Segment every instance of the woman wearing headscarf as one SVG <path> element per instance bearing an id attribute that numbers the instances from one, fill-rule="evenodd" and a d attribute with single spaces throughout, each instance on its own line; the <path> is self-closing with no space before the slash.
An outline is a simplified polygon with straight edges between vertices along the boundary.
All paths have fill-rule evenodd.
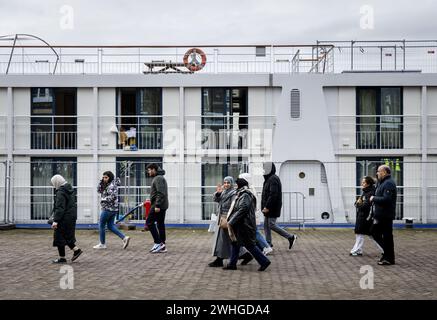
<path id="1" fill-rule="evenodd" d="M 224 269 L 227 270 L 236 270 L 239 253 L 242 246 L 245 247 L 260 265 L 258 271 L 263 271 L 271 264 L 270 260 L 266 257 L 256 245 L 256 221 L 255 217 L 256 203 L 256 197 L 250 190 L 248 186 L 248 181 L 242 178 L 236 179 L 237 191 L 236 197 L 231 206 L 230 214 L 227 219 L 228 223 L 228 231 L 232 242 L 231 257 L 229 263 Z"/>
<path id="2" fill-rule="evenodd" d="M 218 185 L 216 191 L 213 195 L 213 200 L 218 203 L 218 225 L 220 222 L 220 216 L 226 216 L 228 212 L 236 192 L 234 188 L 234 180 L 231 176 L 226 176 L 223 181 L 223 185 Z M 218 226 L 214 234 L 213 243 L 213 254 L 216 258 L 213 262 L 209 263 L 209 267 L 223 267 L 223 260 L 229 258 L 231 250 L 231 241 L 228 234 L 227 230 L 223 229 Z"/>
<path id="3" fill-rule="evenodd" d="M 123 249 L 126 249 L 129 243 L 130 237 L 125 236 L 114 224 L 116 216 L 119 210 L 118 197 L 118 188 L 120 184 L 120 179 L 114 177 L 114 174 L 110 171 L 105 171 L 99 184 L 97 190 L 101 194 L 101 198 L 100 202 L 102 210 L 100 216 L 99 227 L 99 231 L 100 243 L 92 248 L 97 249 L 106 249 L 105 234 L 105 230 L 106 226 L 123 241 Z"/>
<path id="4" fill-rule="evenodd" d="M 261 211 L 261 207 L 260 203 L 256 189 L 251 182 L 251 175 L 248 173 L 240 173 L 239 178 L 245 179 L 248 183 L 248 187 L 249 189 L 255 197 L 256 199 L 256 210 L 255 214 L 256 220 L 256 225 L 258 226 L 260 221 Z M 256 244 L 262 251 L 264 255 L 266 255 L 270 254 L 273 250 L 270 246 L 265 238 L 260 232 L 257 227 L 256 230 Z"/>
<path id="5" fill-rule="evenodd" d="M 71 260 L 74 261 L 79 257 L 82 252 L 80 248 L 76 246 L 75 230 L 77 217 L 77 210 L 74 191 L 71 185 L 60 175 L 55 175 L 50 179 L 55 191 L 52 228 L 54 231 L 54 237 L 53 246 L 58 247 L 59 258 L 51 262 L 56 263 L 66 263 L 67 261 L 65 257 L 65 246 L 67 245 L 73 252 L 73 256 Z"/>

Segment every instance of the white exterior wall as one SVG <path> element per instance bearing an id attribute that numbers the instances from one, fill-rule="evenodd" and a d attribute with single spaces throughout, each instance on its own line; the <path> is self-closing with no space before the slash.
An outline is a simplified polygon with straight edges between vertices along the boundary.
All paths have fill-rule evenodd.
<path id="1" fill-rule="evenodd" d="M 428 165 L 426 179 L 427 177 L 427 203 L 428 207 L 427 216 L 427 223 L 437 223 L 437 154 L 432 156 L 428 156 Z"/>
<path id="2" fill-rule="evenodd" d="M 99 117 L 98 140 L 98 145 L 99 149 L 104 150 L 116 150 L 117 133 L 110 133 L 111 127 L 117 123 L 115 116 L 116 114 L 116 88 L 98 88 L 98 113 Z"/>
<path id="3" fill-rule="evenodd" d="M 14 149 L 26 150 L 30 149 L 30 130 L 31 100 L 31 92 L 30 88 L 13 88 L 13 110 L 15 119 L 14 128 Z"/>
<path id="4" fill-rule="evenodd" d="M 7 145 L 6 142 L 7 120 L 8 105 L 7 94 L 7 88 L 0 88 L 0 153 L 2 152 L 6 153 L 6 149 Z"/>
<path id="5" fill-rule="evenodd" d="M 427 87 L 427 103 L 428 125 L 428 131 L 427 129 L 428 134 L 427 138 L 428 146 L 428 151 L 436 153 L 437 151 L 437 87 Z"/>
<path id="6" fill-rule="evenodd" d="M 403 124 L 404 136 L 404 149 L 413 149 L 420 150 L 421 144 L 421 129 L 420 125 L 421 103 L 421 87 L 403 87 L 403 110 L 404 120 Z"/>
<path id="7" fill-rule="evenodd" d="M 403 186 L 404 184 L 403 192 L 403 196 L 398 196 L 398 202 L 403 202 L 404 217 L 411 217 L 415 219 L 415 221 L 420 221 L 420 216 L 421 218 L 423 208 L 421 208 L 421 181 L 422 183 L 421 175 L 422 165 L 420 162 L 422 157 L 418 156 L 403 156 Z M 393 170 L 397 170 L 394 167 Z"/>
<path id="8" fill-rule="evenodd" d="M 338 148 L 343 149 L 356 149 L 356 127 L 355 123 L 356 107 L 356 87 L 340 87 L 339 89 L 338 106 L 337 113 L 334 114 L 337 115 L 346 116 L 337 118 L 339 138 L 338 143 Z"/>
<path id="9" fill-rule="evenodd" d="M 97 187 L 99 176 L 95 176 L 94 173 L 95 163 L 92 156 L 81 156 L 77 158 L 77 212 L 78 218 L 77 223 L 91 223 L 96 222 L 96 211 L 99 207 L 99 203 L 97 200 Z"/>
<path id="10" fill-rule="evenodd" d="M 92 126 L 93 121 L 94 101 L 93 88 L 78 88 L 77 91 L 77 149 L 84 150 L 92 150 L 93 137 Z"/>
<path id="11" fill-rule="evenodd" d="M 356 218 L 353 203 L 355 199 L 356 169 L 354 164 L 357 156 L 402 156 L 404 160 L 404 215 L 419 218 L 421 214 L 421 167 L 411 162 L 421 161 L 420 136 L 416 120 L 410 120 L 421 113 L 421 84 L 416 83 L 419 78 L 434 84 L 427 89 L 428 136 L 428 161 L 435 161 L 436 165 L 428 165 L 426 177 L 428 213 L 427 222 L 437 222 L 437 128 L 437 88 L 430 75 L 412 75 L 411 84 L 401 79 L 410 75 L 370 75 L 352 75 L 279 76 L 273 76 L 273 87 L 269 87 L 261 77 L 248 84 L 249 116 L 276 114 L 275 140 L 279 143 L 273 151 L 274 160 L 280 162 L 291 161 L 317 176 L 320 172 L 319 160 L 324 162 L 328 177 L 328 194 L 336 222 L 343 222 L 338 217 L 347 212 L 352 221 Z M 167 179 L 172 195 L 168 217 L 168 222 L 199 222 L 201 215 L 201 160 L 208 156 L 200 148 L 200 140 L 186 135 L 185 144 L 187 148 L 184 167 L 173 161 L 180 158 L 178 152 L 164 153 L 175 140 L 164 140 L 164 151 L 119 152 L 116 148 L 116 135 L 108 131 L 115 122 L 115 85 L 108 80 L 98 90 L 99 138 L 98 151 L 109 155 L 99 155 L 99 161 L 108 161 L 97 169 L 85 173 L 80 169 L 89 161 L 93 161 L 92 146 L 87 145 L 87 137 L 92 135 L 91 127 L 81 118 L 92 114 L 93 88 L 75 84 L 78 88 L 78 149 L 83 149 L 78 153 L 79 220 L 86 223 L 90 218 L 89 208 L 86 200 L 94 192 L 96 181 L 103 170 L 115 170 L 115 159 L 118 154 L 125 156 L 163 156 Z M 373 85 L 378 86 L 403 86 L 404 128 L 404 150 L 355 150 L 355 127 L 353 119 L 356 110 L 355 87 L 346 87 L 351 84 L 359 86 Z M 200 132 L 202 95 L 201 86 L 244 86 L 244 82 L 232 85 L 232 79 L 228 78 L 215 82 L 213 77 L 197 82 L 193 79 L 172 81 L 173 87 L 165 86 L 166 81 L 157 76 L 163 89 L 163 130 L 178 128 L 179 119 L 173 123 L 171 117 L 180 112 L 179 87 L 175 83 L 191 86 L 184 88 L 185 122 L 195 119 L 197 132 Z M 25 154 L 30 147 L 30 84 L 29 87 L 13 88 L 14 114 L 28 117 L 16 119 L 14 148 Z M 19 189 L 30 184 L 30 165 L 16 164 L 14 179 L 14 204 L 17 216 L 30 219 L 30 191 Z M 289 118 L 289 92 L 292 87 L 301 89 L 302 119 L 295 121 Z M 333 127 L 327 115 L 345 115 L 352 116 L 338 126 L 338 134 L 332 138 Z M 5 84 L 0 90 L 0 122 L 6 111 L 2 107 L 7 101 L 7 90 Z M 255 185 L 261 187 L 263 180 L 255 164 L 249 168 Z M 53 156 L 78 156 L 72 152 L 53 151 Z M 2 139 L 1 130 L 5 127 L 0 125 L 0 157 L 6 158 L 5 150 L 1 148 Z M 252 154 L 248 157 L 251 162 L 266 161 L 265 157 L 258 157 Z M 30 157 L 15 156 L 14 160 L 30 162 Z M 48 152 L 31 150 L 35 156 L 45 156 Z M 262 127 L 257 121 L 249 121 L 250 128 Z M 287 176 L 287 169 L 284 165 L 277 173 Z M 125 77 L 121 77 L 124 86 L 133 86 Z M 296 181 L 290 181 L 290 188 L 299 187 Z M 145 86 L 150 86 L 148 78 L 141 78 Z M 67 78 L 60 78 L 59 86 L 64 85 Z M 331 161 L 346 161 L 346 164 L 331 163 Z M 320 209 L 315 217 L 320 218 Z M 74 81 L 81 82 L 78 76 Z M 83 155 L 88 149 L 90 154 Z"/>
<path id="12" fill-rule="evenodd" d="M 14 212 L 15 220 L 24 223 L 40 223 L 40 221 L 31 220 L 31 188 L 28 187 L 31 186 L 31 168 L 30 164 L 31 158 L 26 156 L 15 156 L 14 159 L 14 165 L 12 175 L 12 179 L 11 183 L 13 190 L 13 198 L 11 208 L 11 212 Z M 50 187 L 50 182 L 49 180 L 46 187 Z"/>
<path id="13" fill-rule="evenodd" d="M 200 144 L 201 116 L 202 96 L 201 88 L 184 88 L 184 100 L 186 120 L 185 119 L 186 131 L 186 138 L 185 143 L 187 156 L 186 156 L 184 185 L 186 194 L 184 199 L 185 211 L 185 222 L 199 222 L 202 215 L 202 207 L 201 203 L 202 191 L 201 187 L 202 183 L 201 169 L 202 157 L 202 152 Z"/>

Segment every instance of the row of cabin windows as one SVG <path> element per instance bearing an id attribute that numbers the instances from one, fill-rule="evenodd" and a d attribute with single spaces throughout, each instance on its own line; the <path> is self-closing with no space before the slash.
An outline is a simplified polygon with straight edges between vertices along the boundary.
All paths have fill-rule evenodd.
<path id="1" fill-rule="evenodd" d="M 357 149 L 403 149 L 403 112 L 402 87 L 365 87 L 356 89 L 356 141 Z M 31 95 L 31 149 L 77 149 L 77 90 L 73 88 L 31 88 Z M 116 124 L 119 132 L 135 132 L 135 143 L 139 149 L 162 149 L 162 88 L 121 88 L 117 90 L 116 115 Z M 236 148 L 246 148 L 244 136 L 241 134 L 237 142 L 238 146 L 231 146 L 229 141 L 224 142 L 219 138 L 220 132 L 235 130 L 243 132 L 248 130 L 248 109 L 247 88 L 202 88 L 202 129 L 207 133 L 202 136 L 202 146 L 209 149 Z M 301 95 L 299 89 L 292 89 L 290 96 L 290 117 L 298 120 L 301 116 Z M 123 136 L 118 135 L 118 148 L 124 147 Z"/>

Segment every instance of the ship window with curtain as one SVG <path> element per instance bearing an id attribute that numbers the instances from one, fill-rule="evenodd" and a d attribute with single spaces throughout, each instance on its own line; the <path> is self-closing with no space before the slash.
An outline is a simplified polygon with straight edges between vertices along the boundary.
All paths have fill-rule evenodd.
<path id="1" fill-rule="evenodd" d="M 403 116 L 402 93 L 402 88 L 398 87 L 371 87 L 367 88 L 357 88 L 357 105 L 356 128 L 356 141 L 357 149 L 399 149 L 403 148 Z"/>

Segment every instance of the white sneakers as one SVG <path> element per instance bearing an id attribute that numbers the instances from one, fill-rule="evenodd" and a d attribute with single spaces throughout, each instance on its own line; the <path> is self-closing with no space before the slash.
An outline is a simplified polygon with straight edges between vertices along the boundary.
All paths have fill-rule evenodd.
<path id="1" fill-rule="evenodd" d="M 123 241 L 123 249 L 126 249 L 128 247 L 130 239 L 130 237 L 126 236 L 125 237 L 122 241 Z"/>
<path id="2" fill-rule="evenodd" d="M 161 244 L 154 244 L 153 247 L 148 251 L 151 252 L 152 252 L 156 250 L 160 245 Z"/>
<path id="3" fill-rule="evenodd" d="M 159 244 L 155 244 L 152 248 L 151 253 L 165 253 L 167 252 L 166 245 L 163 243 Z"/>
<path id="4" fill-rule="evenodd" d="M 272 252 L 273 252 L 273 249 L 269 246 L 270 247 L 265 247 L 263 250 L 263 254 L 266 256 Z"/>
<path id="5" fill-rule="evenodd" d="M 126 249 L 128 246 L 130 241 L 130 237 L 127 236 L 122 240 L 123 244 L 123 249 Z M 107 248 L 106 244 L 102 244 L 100 243 L 92 247 L 95 249 L 107 249 Z"/>

